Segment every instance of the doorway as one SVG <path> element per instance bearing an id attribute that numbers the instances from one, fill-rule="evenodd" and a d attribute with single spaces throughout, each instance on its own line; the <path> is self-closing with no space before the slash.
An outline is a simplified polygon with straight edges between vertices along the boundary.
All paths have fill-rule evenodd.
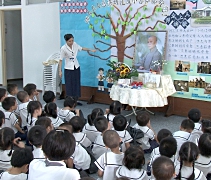
<path id="1" fill-rule="evenodd" d="M 19 84 L 17 85 L 23 87 L 23 70 L 22 49 L 22 38 L 21 17 L 21 10 L 3 10 L 2 13 L 3 14 L 2 18 L 2 22 L 1 24 L 3 28 L 2 33 L 3 38 L 2 36 L 3 41 L 2 43 L 3 49 L 2 66 L 3 78 L 2 76 L 3 81 L 3 85 L 6 87 L 7 83 L 12 83 Z"/>

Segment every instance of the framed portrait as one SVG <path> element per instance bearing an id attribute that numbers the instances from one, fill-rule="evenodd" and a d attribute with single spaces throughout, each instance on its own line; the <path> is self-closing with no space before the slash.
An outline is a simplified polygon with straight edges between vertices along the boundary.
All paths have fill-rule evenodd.
<path id="1" fill-rule="evenodd" d="M 165 58 L 166 41 L 167 37 L 167 31 L 137 31 L 137 33 L 135 39 L 134 59 L 134 66 L 138 71 L 139 72 L 148 72 L 151 70 L 156 71 L 160 71 L 162 68 L 162 62 Z"/>

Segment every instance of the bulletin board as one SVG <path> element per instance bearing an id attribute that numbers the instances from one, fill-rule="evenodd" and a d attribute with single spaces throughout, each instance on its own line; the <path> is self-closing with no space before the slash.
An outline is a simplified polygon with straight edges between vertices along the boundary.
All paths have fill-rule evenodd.
<path id="1" fill-rule="evenodd" d="M 98 79 L 96 78 L 99 68 L 103 68 L 105 75 L 109 68 L 106 64 L 108 60 L 123 62 L 131 66 L 137 61 L 137 57 L 134 56 L 135 40 L 138 31 L 167 31 L 167 38 L 165 59 L 167 62 L 164 67 L 164 73 L 171 75 L 177 92 L 173 96 L 177 97 L 207 101 L 211 101 L 211 19 L 211 8 L 208 0 L 179 0 L 142 0 L 138 1 L 134 0 L 108 1 L 101 0 L 101 1 L 82 0 L 78 1 L 71 1 L 67 3 L 60 3 L 60 22 L 61 46 L 65 43 L 63 37 L 65 33 L 72 33 L 77 43 L 83 47 L 95 48 L 99 51 L 95 53 L 80 52 L 78 58 L 81 67 L 82 77 L 82 86 L 98 87 Z M 106 79 L 104 85 L 106 88 Z"/>

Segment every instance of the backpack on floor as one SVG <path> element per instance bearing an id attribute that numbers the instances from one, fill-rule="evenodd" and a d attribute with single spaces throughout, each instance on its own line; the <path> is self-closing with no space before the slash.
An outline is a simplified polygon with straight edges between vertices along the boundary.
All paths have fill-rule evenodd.
<path id="1" fill-rule="evenodd" d="M 130 125 L 131 123 L 131 118 L 129 122 L 129 123 L 126 129 L 129 133 L 133 139 L 133 141 L 129 143 L 136 145 L 139 144 L 136 140 L 140 139 L 144 137 L 144 132 L 142 130 L 134 128 Z"/>

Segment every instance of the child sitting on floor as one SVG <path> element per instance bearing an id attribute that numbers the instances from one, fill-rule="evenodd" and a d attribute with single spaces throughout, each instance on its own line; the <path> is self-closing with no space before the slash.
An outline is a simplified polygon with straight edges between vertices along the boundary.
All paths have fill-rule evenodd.
<path id="1" fill-rule="evenodd" d="M 22 148 L 15 150 L 12 155 L 11 160 L 11 166 L 13 167 L 4 172 L 0 174 L 0 179 L 4 180 L 27 180 L 28 178 L 26 173 L 28 172 L 28 168 L 30 163 L 33 159 L 33 155 L 31 151 L 31 150 L 25 148 Z"/>
<path id="2" fill-rule="evenodd" d="M 173 162 L 167 157 L 163 156 L 156 158 L 152 165 L 152 171 L 154 176 L 156 180 L 170 180 L 174 178 L 175 176 L 175 168 Z"/>
<path id="3" fill-rule="evenodd" d="M 33 145 L 33 153 L 34 159 L 45 159 L 45 156 L 42 149 L 42 145 L 43 141 L 47 134 L 46 129 L 43 127 L 39 125 L 36 125 L 34 126 L 29 130 L 28 135 L 28 140 L 31 145 Z"/>
<path id="4" fill-rule="evenodd" d="M 177 165 L 175 169 L 176 171 L 176 175 L 177 175 L 175 179 L 187 179 L 192 180 L 196 179 L 201 180 L 206 180 L 206 179 L 202 171 L 201 171 L 195 167 L 195 162 L 197 159 L 199 155 L 199 151 L 198 148 L 195 143 L 191 142 L 185 142 L 181 147 L 179 152 L 180 164 L 181 165 Z"/>
<path id="5" fill-rule="evenodd" d="M 118 134 L 120 137 L 122 141 L 121 149 L 123 153 L 124 152 L 125 152 L 127 148 L 131 147 L 130 146 L 130 143 L 133 139 L 127 130 L 125 130 L 127 125 L 127 119 L 122 115 L 116 115 L 113 120 L 113 125 L 114 129 Z"/>
<path id="6" fill-rule="evenodd" d="M 45 91 L 45 92 L 43 96 L 43 100 L 45 101 L 45 104 L 43 104 L 43 109 L 47 103 L 51 103 L 51 102 L 55 103 L 56 101 L 56 97 L 54 93 L 55 92 L 48 90 L 50 91 Z M 57 111 L 58 113 L 60 109 L 57 107 Z"/>
<path id="7" fill-rule="evenodd" d="M 177 143 L 177 152 L 179 152 L 180 148 L 184 142 L 191 141 L 191 134 L 194 128 L 194 123 L 193 121 L 189 119 L 184 119 L 186 120 L 183 120 L 180 127 L 180 131 L 175 131 L 177 132 L 173 133 L 173 137 L 176 139 Z"/>
<path id="8" fill-rule="evenodd" d="M 80 179 L 80 176 L 77 170 L 73 169 L 67 168 L 65 162 L 73 154 L 75 147 L 75 140 L 74 136 L 67 131 L 65 130 L 54 130 L 49 133 L 48 133 L 43 142 L 42 148 L 47 158 L 45 161 L 39 159 L 35 159 L 30 163 L 28 180 L 46 179 L 47 180 L 54 179 L 60 180 L 58 179 L 67 180 L 76 180 Z"/>
<path id="9" fill-rule="evenodd" d="M 206 134 L 202 134 L 199 140 L 198 144 L 199 152 L 200 152 L 199 157 L 195 162 L 195 164 L 196 168 L 197 168 L 203 172 L 205 176 L 206 176 L 211 173 L 211 134 L 209 133 L 204 133 Z M 208 177 L 207 178 L 208 180 Z"/>
<path id="10" fill-rule="evenodd" d="M 16 97 L 18 92 L 18 86 L 15 84 L 9 84 L 7 85 L 8 97 L 12 97 L 16 98 L 16 99 L 17 105 L 19 104 L 17 100 L 17 97 Z M 19 108 L 17 107 L 16 111 L 15 109 L 14 112 L 16 115 L 16 116 L 20 116 L 19 112 Z"/>
<path id="11" fill-rule="evenodd" d="M 26 139 L 26 132 L 23 131 L 25 130 L 22 130 L 20 126 L 17 118 L 14 112 L 17 108 L 17 103 L 15 98 L 13 97 L 6 97 L 2 103 L 2 105 L 5 110 L 4 115 L 5 113 L 5 124 L 4 122 L 3 127 L 9 127 L 13 129 L 15 133 L 15 137 L 20 137 L 22 141 Z"/>
<path id="12" fill-rule="evenodd" d="M 27 92 L 25 91 L 19 91 L 17 95 L 18 100 L 21 102 L 18 106 L 19 111 L 21 119 L 22 125 L 21 123 L 21 127 L 25 130 L 27 130 L 27 120 L 26 122 L 28 112 L 27 109 L 27 108 L 29 101 L 29 96 Z"/>
<path id="13" fill-rule="evenodd" d="M 110 124 L 110 127 L 113 128 L 113 120 L 115 116 L 121 114 L 122 106 L 122 104 L 118 101 L 113 101 L 110 105 L 108 110 L 106 110 L 106 112 L 105 116 L 108 120 Z"/>
<path id="14" fill-rule="evenodd" d="M 196 143 L 194 144 L 198 145 L 198 141 L 203 132 L 202 133 L 201 126 L 201 121 L 200 123 L 201 119 L 202 119 L 200 110 L 196 108 L 191 109 L 188 113 L 188 118 L 193 121 L 195 125 L 191 135 L 192 136 L 191 138 L 191 142 Z"/>
<path id="15" fill-rule="evenodd" d="M 98 171 L 98 176 L 103 178 L 103 180 L 115 180 L 116 178 L 116 171 L 118 168 L 118 167 L 122 166 L 122 162 L 124 157 L 124 153 L 120 152 L 119 147 L 121 140 L 117 132 L 116 132 L 112 130 L 107 130 L 103 135 L 103 141 L 106 147 L 109 148 L 110 148 L 111 152 L 107 152 L 100 156 L 95 162 L 95 163 L 99 170 Z"/>
<path id="16" fill-rule="evenodd" d="M 81 144 L 86 147 L 92 146 L 90 145 L 92 144 L 91 141 L 87 138 L 85 133 L 81 132 L 83 128 L 84 124 L 83 120 L 78 116 L 74 116 L 69 122 L 70 126 L 71 124 L 73 129 L 73 134 L 76 140 L 76 142 Z"/>
<path id="17" fill-rule="evenodd" d="M 156 136 L 154 131 L 151 126 L 150 121 L 150 117 L 149 113 L 145 112 L 138 112 L 136 118 L 136 122 L 137 122 L 134 126 L 134 128 L 142 130 L 144 133 L 144 137 L 140 139 L 137 140 L 138 143 L 140 143 L 145 153 L 151 153 L 154 148 L 158 147 L 158 144 L 155 139 L 156 139 Z"/>
<path id="18" fill-rule="evenodd" d="M 88 124 L 87 122 L 83 129 L 83 131 L 87 136 L 88 139 L 93 143 L 95 140 L 97 136 L 101 134 L 99 131 L 97 131 L 96 127 L 94 125 L 94 121 L 98 116 L 102 116 L 104 115 L 103 110 L 99 108 L 96 108 L 92 110 L 92 113 L 87 116 L 88 122 Z"/>
<path id="19" fill-rule="evenodd" d="M 147 175 L 146 171 L 142 169 L 145 163 L 144 153 L 141 147 L 139 146 L 130 146 L 125 152 L 125 153 L 123 161 L 123 166 L 119 167 L 116 172 L 116 176 L 119 177 L 126 177 L 130 179 L 147 180 L 149 180 L 149 178 Z"/>
<path id="20" fill-rule="evenodd" d="M 2 125 L 4 124 L 5 120 L 5 116 L 4 111 L 3 113 L 0 109 L 0 129 L 2 129 Z"/>
<path id="21" fill-rule="evenodd" d="M 38 93 L 37 88 L 35 84 L 31 83 L 28 84 L 23 88 L 25 92 L 26 91 L 28 93 L 30 101 L 39 101 L 39 91 Z"/>
<path id="22" fill-rule="evenodd" d="M 96 128 L 100 133 L 101 131 L 101 134 L 97 136 L 93 144 L 93 146 L 92 151 L 96 159 L 97 159 L 103 154 L 108 151 L 108 150 L 105 145 L 103 141 L 103 135 L 106 131 L 110 129 L 110 124 L 106 118 L 105 116 L 100 116 L 95 119 L 94 124 Z"/>
<path id="23" fill-rule="evenodd" d="M 79 111 L 77 108 L 75 111 L 75 107 L 76 103 L 75 99 L 69 96 L 69 97 L 66 98 L 64 102 L 64 108 L 60 109 L 60 111 L 58 113 L 58 117 L 62 119 L 65 122 L 69 122 L 70 119 L 75 116 L 80 116 Z"/>
<path id="24" fill-rule="evenodd" d="M 50 118 L 43 116 L 41 117 L 39 117 L 37 121 L 36 120 L 35 125 L 39 125 L 44 127 L 46 129 L 47 135 L 50 131 L 54 130 L 54 127 L 53 126 Z"/>
<path id="25" fill-rule="evenodd" d="M 46 104 L 44 109 L 46 114 L 46 116 L 50 118 L 54 127 L 55 128 L 59 127 L 60 124 L 64 123 L 63 120 L 58 117 L 57 112 L 57 105 L 55 103 L 51 102 Z"/>

